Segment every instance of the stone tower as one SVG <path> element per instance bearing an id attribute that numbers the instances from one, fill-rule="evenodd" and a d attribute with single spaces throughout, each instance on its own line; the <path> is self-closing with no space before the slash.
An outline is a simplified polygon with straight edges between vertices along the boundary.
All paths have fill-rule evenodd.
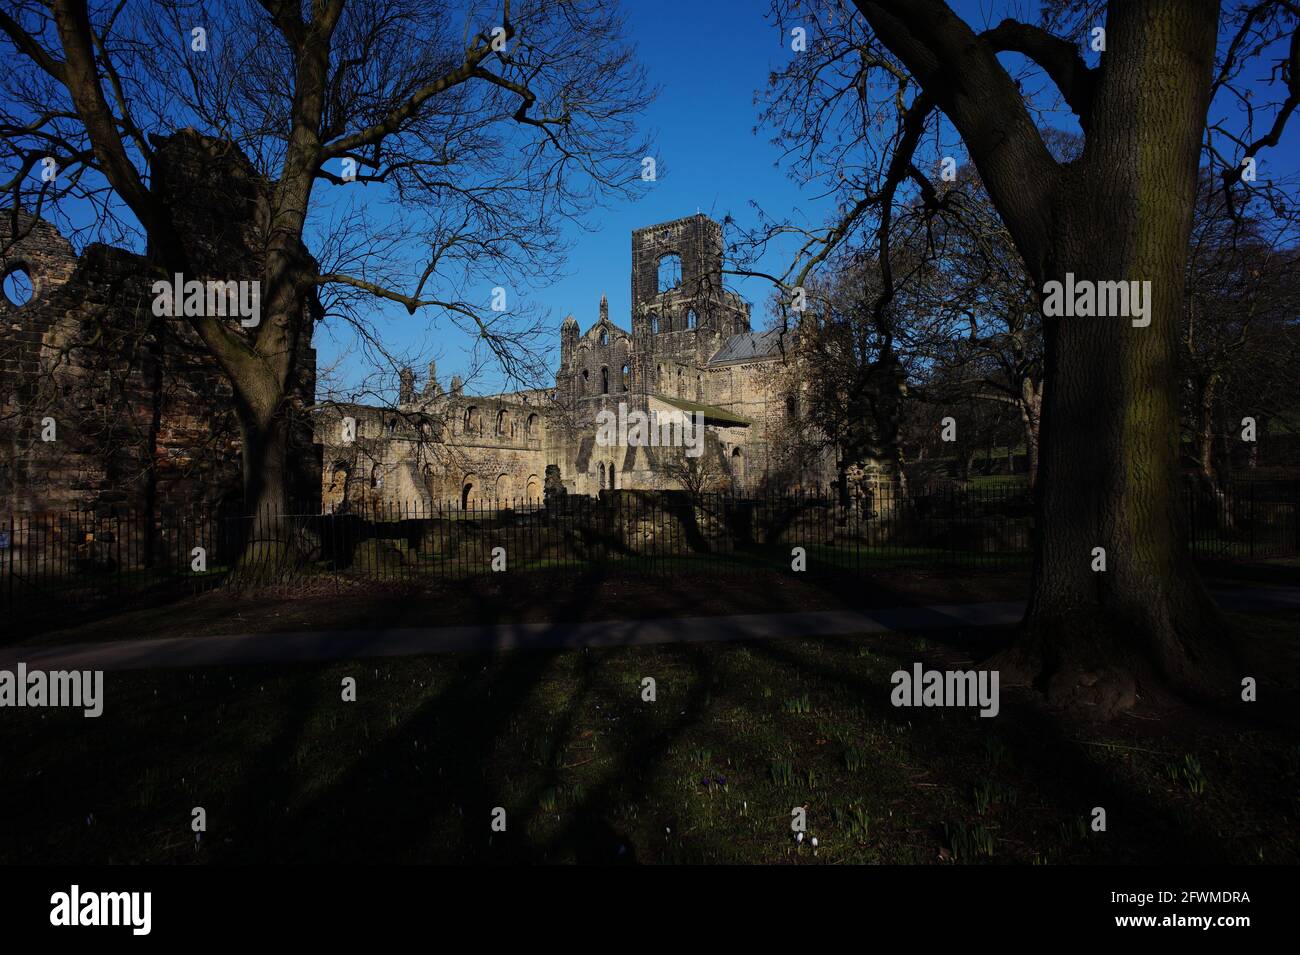
<path id="1" fill-rule="evenodd" d="M 703 366 L 730 337 L 749 331 L 749 305 L 723 287 L 723 239 L 721 225 L 701 213 L 688 217 L 635 230 L 632 235 L 632 321 L 635 346 L 634 379 L 645 393 L 668 393 L 676 389 L 664 371 L 671 366 Z"/>

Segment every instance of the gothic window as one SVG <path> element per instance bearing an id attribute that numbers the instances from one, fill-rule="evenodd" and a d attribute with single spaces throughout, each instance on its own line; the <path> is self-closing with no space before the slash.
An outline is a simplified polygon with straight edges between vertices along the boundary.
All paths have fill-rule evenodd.
<path id="1" fill-rule="evenodd" d="M 657 315 L 651 312 L 650 319 L 650 328 L 651 334 L 658 334 L 660 330 L 659 320 Z"/>
<path id="2" fill-rule="evenodd" d="M 697 313 L 693 308 L 687 311 L 687 329 L 693 331 L 697 330 L 698 324 Z"/>
<path id="3" fill-rule="evenodd" d="M 607 367 L 602 367 L 601 371 L 602 383 L 602 394 L 609 394 L 609 376 Z"/>
<path id="4" fill-rule="evenodd" d="M 600 333 L 599 340 L 600 345 L 604 346 L 608 345 L 608 330 L 602 329 Z"/>
<path id="5" fill-rule="evenodd" d="M 681 257 L 675 253 L 665 255 L 658 260 L 658 292 L 666 292 L 678 288 L 681 283 Z"/>

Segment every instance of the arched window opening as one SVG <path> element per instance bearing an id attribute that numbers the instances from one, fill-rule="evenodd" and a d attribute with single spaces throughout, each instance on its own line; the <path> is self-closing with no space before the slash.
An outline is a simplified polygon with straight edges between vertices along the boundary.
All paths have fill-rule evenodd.
<path id="1" fill-rule="evenodd" d="M 603 462 L 599 462 L 598 465 L 598 487 L 604 488 L 605 478 L 605 466 Z"/>
<path id="2" fill-rule="evenodd" d="M 477 502 L 479 495 L 479 480 L 475 474 L 470 474 L 465 477 L 462 482 L 461 497 L 461 505 L 462 509 L 466 509 Z"/>
<path id="3" fill-rule="evenodd" d="M 650 316 L 650 328 L 651 334 L 658 334 L 660 330 L 659 319 L 656 314 L 652 313 Z"/>
<path id="4" fill-rule="evenodd" d="M 601 371 L 602 385 L 602 394 L 609 394 L 609 376 L 607 367 L 602 367 Z"/>
<path id="5" fill-rule="evenodd" d="M 28 270 L 24 265 L 19 264 L 13 266 L 5 272 L 3 279 L 3 295 L 6 302 L 16 308 L 20 308 L 28 304 L 34 296 L 34 283 Z"/>
<path id="6" fill-rule="evenodd" d="M 698 320 L 696 311 L 693 308 L 687 311 L 687 329 L 693 331 L 698 330 Z"/>
<path id="7" fill-rule="evenodd" d="M 658 292 L 666 292 L 678 288 L 681 283 L 681 257 L 674 253 L 661 256 L 658 263 Z"/>
<path id="8" fill-rule="evenodd" d="M 608 330 L 602 329 L 600 333 L 599 340 L 600 345 L 604 346 L 608 346 Z"/>

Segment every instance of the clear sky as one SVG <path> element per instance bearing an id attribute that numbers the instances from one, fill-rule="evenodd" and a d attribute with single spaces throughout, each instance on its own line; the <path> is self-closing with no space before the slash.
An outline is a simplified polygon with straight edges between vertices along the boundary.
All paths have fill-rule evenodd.
<path id="1" fill-rule="evenodd" d="M 549 313 L 548 323 L 555 332 L 549 369 L 558 363 L 558 329 L 565 315 L 572 312 L 584 330 L 596 320 L 601 293 L 608 294 L 611 319 L 630 331 L 631 230 L 699 212 L 721 219 L 729 213 L 751 225 L 755 218 L 748 204 L 754 199 L 775 216 L 806 216 L 809 224 L 822 224 L 830 206 L 804 197 L 775 162 L 777 155 L 766 130 L 754 131 L 758 114 L 753 95 L 765 85 L 770 68 L 785 63 L 793 53 L 766 16 L 766 0 L 624 0 L 629 32 L 652 85 L 660 87 L 660 96 L 645 112 L 643 128 L 651 133 L 660 164 L 658 179 L 640 200 L 614 203 L 589 216 L 594 232 L 575 231 L 564 276 L 530 297 Z M 430 315 L 407 316 L 401 307 L 384 310 L 384 339 L 399 351 L 415 352 L 428 345 L 436 351 L 442 380 L 466 368 L 464 336 L 429 325 Z M 770 285 L 763 280 L 731 278 L 728 283 L 754 305 L 754 325 L 759 327 Z M 332 363 L 348 340 L 322 331 L 316 337 L 320 365 Z M 491 391 L 496 384 L 485 373 L 474 384 L 475 391 Z M 349 357 L 345 366 L 360 366 L 361 359 Z"/>
<path id="2" fill-rule="evenodd" d="M 661 93 L 644 114 L 643 129 L 651 134 L 661 173 L 646 195 L 635 201 L 616 202 L 589 216 L 594 231 L 573 230 L 567 266 L 554 283 L 529 295 L 530 302 L 546 311 L 551 332 L 547 367 L 553 374 L 559 356 L 558 331 L 563 318 L 572 312 L 584 331 L 596 320 L 601 293 L 608 294 L 611 319 L 630 331 L 631 232 L 638 228 L 700 212 L 720 220 L 729 213 L 744 227 L 756 226 L 755 200 L 769 216 L 821 227 L 832 213 L 832 203 L 798 187 L 776 163 L 780 157 L 767 128 L 756 128 L 760 108 L 754 95 L 765 87 L 770 72 L 787 64 L 792 56 L 788 27 L 784 35 L 768 17 L 768 0 L 622 0 L 630 36 L 650 81 Z M 443 382 L 468 368 L 468 337 L 423 312 L 409 317 L 403 308 L 379 304 L 380 334 L 393 353 L 436 356 Z M 1029 0 L 952 0 L 953 9 L 979 30 L 1008 16 L 1039 23 L 1039 3 Z M 318 331 L 315 340 L 322 369 L 340 359 L 344 380 L 357 381 L 371 365 L 348 350 L 347 332 L 335 339 L 327 327 Z M 771 285 L 764 279 L 730 276 L 727 283 L 751 303 L 754 329 L 765 327 Z M 795 245 L 776 248 L 761 265 L 778 275 L 787 269 Z M 505 387 L 500 376 L 485 370 L 470 384 L 471 391 L 484 394 Z M 1025 91 L 1044 106 L 1040 91 L 1059 104 L 1055 89 L 1039 74 L 1042 82 Z M 1078 128 L 1069 110 L 1061 109 L 1046 121 L 1064 128 Z M 1000 57 L 1014 71 L 1024 62 L 1014 54 Z M 950 149 L 964 163 L 964 150 Z"/>
<path id="3" fill-rule="evenodd" d="M 551 335 L 546 366 L 553 372 L 558 359 L 558 329 L 565 315 L 573 313 L 584 330 L 595 321 L 601 293 L 608 295 L 612 320 L 630 329 L 630 242 L 633 229 L 700 212 L 722 219 L 730 213 L 744 228 L 756 225 L 755 201 L 772 217 L 821 226 L 831 213 L 831 202 L 801 191 L 776 164 L 779 157 L 766 128 L 755 131 L 759 110 L 754 94 L 764 88 L 770 72 L 790 62 L 790 39 L 768 19 L 768 0 L 620 0 L 628 21 L 628 32 L 651 84 L 660 87 L 660 95 L 645 111 L 642 122 L 660 162 L 658 179 L 639 200 L 613 202 L 588 217 L 592 231 L 571 229 L 567 265 L 549 286 L 529 292 L 527 304 L 544 312 Z M 411 316 L 401 306 L 376 300 L 377 333 L 390 353 L 411 356 L 413 365 L 426 357 L 437 357 L 442 382 L 470 367 L 470 339 L 426 308 Z M 361 382 L 373 368 L 356 350 L 351 331 L 330 323 L 315 332 L 319 368 L 338 367 L 342 384 Z M 1037 0 L 954 0 L 953 8 L 978 30 L 1011 15 L 1027 22 L 1039 22 Z M 1292 121 L 1280 146 L 1261 155 L 1260 176 L 1296 175 L 1300 124 Z M 771 286 L 764 280 L 729 277 L 729 284 L 752 304 L 754 327 L 763 328 Z M 780 275 L 789 264 L 793 247 L 776 248 L 762 266 Z M 483 373 L 470 387 L 481 393 L 501 388 L 501 375 Z M 1073 126 L 1073 117 L 1063 110 L 1048 120 L 1051 125 Z M 1051 86 L 1045 80 L 1025 92 L 1032 97 Z M 1016 70 L 1018 57 L 1004 54 L 1006 65 Z M 395 391 L 395 373 L 387 385 Z M 960 163 L 965 153 L 953 149 Z M 412 290 L 414 276 L 402 291 Z"/>

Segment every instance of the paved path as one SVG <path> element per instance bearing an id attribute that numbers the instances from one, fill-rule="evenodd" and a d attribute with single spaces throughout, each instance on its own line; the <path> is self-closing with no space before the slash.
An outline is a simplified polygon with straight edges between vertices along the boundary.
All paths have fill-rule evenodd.
<path id="1" fill-rule="evenodd" d="M 21 660 L 31 668 L 120 670 L 253 663 L 328 661 L 340 659 L 421 655 L 431 653 L 546 648 L 630 646 L 669 643 L 770 639 L 928 630 L 965 626 L 1011 625 L 1022 619 L 1023 601 L 954 604 L 855 611 L 828 611 L 569 623 L 539 623 L 243 634 L 207 637 L 131 640 L 0 650 L 0 669 L 10 669 Z M 1248 589 L 1216 592 L 1215 599 L 1225 609 L 1300 609 L 1300 587 Z"/>

